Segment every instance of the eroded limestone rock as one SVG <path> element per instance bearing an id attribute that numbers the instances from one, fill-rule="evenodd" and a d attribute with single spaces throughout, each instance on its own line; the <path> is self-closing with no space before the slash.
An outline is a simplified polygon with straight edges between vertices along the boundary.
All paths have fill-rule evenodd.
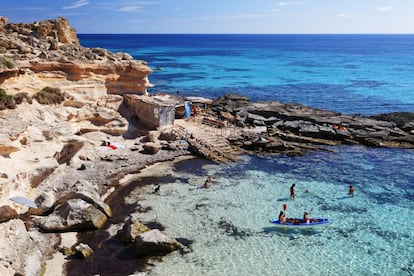
<path id="1" fill-rule="evenodd" d="M 0 223 L 0 275 L 20 275 L 35 276 L 40 275 L 41 268 L 44 261 L 39 250 L 35 245 L 28 232 L 27 232 L 23 221 L 15 219 L 4 223 Z"/>
<path id="2" fill-rule="evenodd" d="M 56 207 L 53 213 L 45 217 L 37 218 L 39 227 L 43 230 L 49 232 L 79 231 L 86 231 L 101 228 L 107 219 L 106 215 L 94 206 L 81 199 L 71 199 L 66 202 Z"/>
<path id="3" fill-rule="evenodd" d="M 150 231 L 150 228 L 139 222 L 137 218 L 130 216 L 127 221 L 124 225 L 122 229 L 118 231 L 117 235 L 120 240 L 125 243 L 130 243 L 134 241 L 137 236 L 148 231 Z"/>
<path id="4" fill-rule="evenodd" d="M 175 240 L 175 239 L 168 236 L 157 229 L 152 229 L 152 230 L 145 232 L 141 234 L 136 237 L 133 243 L 133 247 L 135 252 L 137 256 L 145 256 L 163 254 L 168 253 L 183 247 L 180 243 Z"/>

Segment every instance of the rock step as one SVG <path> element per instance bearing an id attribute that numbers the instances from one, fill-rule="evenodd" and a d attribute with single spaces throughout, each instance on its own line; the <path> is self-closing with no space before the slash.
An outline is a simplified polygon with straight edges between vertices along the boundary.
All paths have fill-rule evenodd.
<path id="1" fill-rule="evenodd" d="M 176 134 L 187 138 L 187 141 L 194 147 L 195 147 L 200 155 L 211 160 L 219 163 L 235 161 L 238 159 L 236 155 L 238 152 L 234 149 L 226 138 L 226 137 L 221 135 L 220 129 L 215 129 L 211 126 L 207 129 L 202 127 L 196 123 L 197 121 L 192 122 L 181 120 L 177 120 L 174 130 Z"/>

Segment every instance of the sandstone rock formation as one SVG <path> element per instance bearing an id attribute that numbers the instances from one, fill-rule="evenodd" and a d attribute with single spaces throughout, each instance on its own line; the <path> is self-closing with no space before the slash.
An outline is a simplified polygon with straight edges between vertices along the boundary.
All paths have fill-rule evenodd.
<path id="1" fill-rule="evenodd" d="M 68 20 L 60 17 L 54 20 L 47 20 L 30 24 L 9 24 L 7 18 L 0 17 L 0 87 L 6 90 L 8 94 L 13 95 L 22 92 L 32 95 L 46 86 L 59 87 L 63 91 L 77 98 L 99 99 L 109 94 L 124 94 L 128 93 L 139 94 L 146 94 L 146 88 L 152 86 L 147 77 L 152 71 L 144 61 L 135 60 L 127 53 L 112 53 L 102 48 L 85 48 L 80 45 L 74 29 L 70 27 Z"/>
<path id="2" fill-rule="evenodd" d="M 151 155 L 139 153 L 143 147 L 140 136 L 146 135 L 146 130 L 133 123 L 122 105 L 124 93 L 145 94 L 149 85 L 148 74 L 152 72 L 145 62 L 135 60 L 126 53 L 112 53 L 104 49 L 88 49 L 81 46 L 75 32 L 63 18 L 28 24 L 11 24 L 5 17 L 0 17 L 0 96 L 13 96 L 15 104 L 0 109 L 0 206 L 11 206 L 0 209 L 0 271 L 0 275 L 38 275 L 44 258 L 50 258 L 58 249 L 56 240 L 60 232 L 93 230 L 102 226 L 112 214 L 111 209 L 104 201 L 105 193 L 112 191 L 122 177 L 130 173 L 136 173 L 148 165 L 190 153 L 186 147 L 172 146 L 167 150 L 159 149 Z M 60 92 L 59 101 L 41 105 L 34 95 L 46 87 Z M 38 208 L 29 208 L 11 201 L 13 196 L 23 196 L 36 202 Z M 167 146 L 175 141 L 162 141 Z M 117 147 L 105 146 L 107 142 Z M 155 137 L 153 143 L 160 144 Z M 29 229 L 30 236 L 25 228 Z"/>

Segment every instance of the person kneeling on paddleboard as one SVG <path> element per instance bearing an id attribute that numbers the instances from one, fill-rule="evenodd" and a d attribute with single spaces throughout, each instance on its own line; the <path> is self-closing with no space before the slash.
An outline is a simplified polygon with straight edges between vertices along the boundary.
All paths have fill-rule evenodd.
<path id="1" fill-rule="evenodd" d="M 289 218 L 287 217 L 286 216 L 284 212 L 285 211 L 280 211 L 279 216 L 279 218 L 278 218 L 281 223 L 285 223 L 289 221 Z"/>

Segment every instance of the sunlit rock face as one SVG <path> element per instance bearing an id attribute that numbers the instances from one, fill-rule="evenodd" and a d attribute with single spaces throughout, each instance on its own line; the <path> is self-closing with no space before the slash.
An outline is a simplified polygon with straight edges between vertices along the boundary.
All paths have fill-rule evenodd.
<path id="1" fill-rule="evenodd" d="M 0 16 L 0 87 L 6 90 L 8 94 L 12 95 L 23 92 L 32 95 L 47 86 L 59 88 L 63 91 L 77 98 L 99 99 L 107 94 L 124 94 L 128 93 L 139 94 L 147 94 L 147 88 L 152 86 L 147 77 L 152 71 L 144 61 L 134 60 L 128 53 L 113 53 L 105 49 L 97 48 L 84 48 L 80 44 L 75 31 L 70 25 L 67 19 L 61 18 L 28 24 L 24 23 L 15 24 L 9 23 L 7 18 Z"/>

